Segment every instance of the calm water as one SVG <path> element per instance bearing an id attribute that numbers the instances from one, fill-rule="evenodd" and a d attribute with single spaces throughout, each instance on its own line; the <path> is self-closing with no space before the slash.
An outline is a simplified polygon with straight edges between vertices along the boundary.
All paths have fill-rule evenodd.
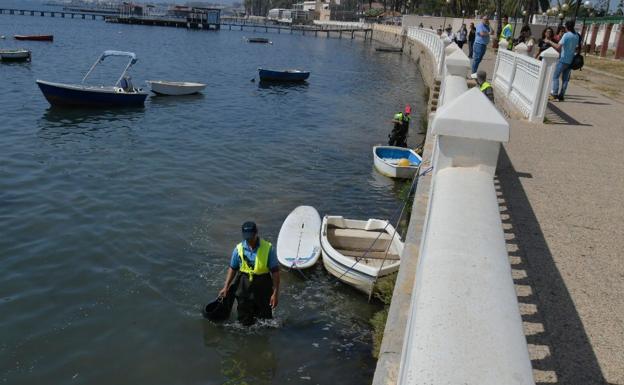
<path id="1" fill-rule="evenodd" d="M 321 214 L 339 214 L 355 218 L 390 217 L 399 205 L 397 184 L 373 172 L 371 146 L 385 141 L 393 112 L 407 102 L 422 110 L 422 83 L 413 63 L 397 54 L 376 54 L 370 43 L 269 33 L 273 46 L 245 44 L 242 37 L 263 34 L 237 31 L 205 32 L 166 28 L 113 25 L 99 21 L 0 15 L 0 35 L 54 33 L 54 44 L 0 40 L 0 47 L 23 46 L 33 50 L 32 64 L 0 65 L 0 382 L 10 384 L 132 384 L 364 384 L 370 382 L 374 369 L 368 320 L 380 306 L 329 277 L 321 265 L 306 273 L 308 280 L 295 273 L 283 271 L 282 298 L 273 323 L 246 330 L 232 322 L 220 326 L 201 319 L 200 307 L 213 298 L 222 284 L 228 256 L 239 239 L 239 225 L 250 218 L 257 221 L 262 235 L 275 242 L 282 221 L 296 205 L 314 205 Z M 104 49 L 136 51 L 139 61 L 131 72 L 136 85 L 148 79 L 195 80 L 209 84 L 203 95 L 184 98 L 149 98 L 144 109 L 108 111 L 52 111 L 35 84 L 35 79 L 68 82 L 78 81 Z M 308 85 L 264 88 L 250 81 L 259 66 L 304 67 L 313 72 Z M 116 80 L 122 61 L 105 62 L 96 79 Z"/>

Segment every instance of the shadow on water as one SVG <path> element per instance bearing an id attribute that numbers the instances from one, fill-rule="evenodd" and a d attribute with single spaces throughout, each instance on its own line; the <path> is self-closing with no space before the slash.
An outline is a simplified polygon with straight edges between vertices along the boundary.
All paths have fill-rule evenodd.
<path id="1" fill-rule="evenodd" d="M 151 105 L 158 106 L 166 107 L 173 106 L 178 106 L 183 103 L 201 102 L 205 99 L 205 95 L 202 93 L 195 93 L 197 94 L 174 96 L 153 94 L 149 99 Z"/>
<path id="2" fill-rule="evenodd" d="M 268 81 L 262 80 L 258 82 L 258 88 L 273 91 L 272 93 L 277 94 L 281 94 L 288 93 L 288 91 L 297 91 L 301 92 L 307 90 L 309 84 L 307 81 L 299 82 L 284 82 Z"/>
<path id="3" fill-rule="evenodd" d="M 98 110 L 99 109 L 81 109 L 59 108 L 51 107 L 46 110 L 39 121 L 40 136 L 45 139 L 57 139 L 66 135 L 73 135 L 77 134 L 90 136 L 91 133 L 103 130 L 108 131 L 117 128 L 129 127 L 135 122 L 144 116 L 144 108 L 129 108 Z"/>

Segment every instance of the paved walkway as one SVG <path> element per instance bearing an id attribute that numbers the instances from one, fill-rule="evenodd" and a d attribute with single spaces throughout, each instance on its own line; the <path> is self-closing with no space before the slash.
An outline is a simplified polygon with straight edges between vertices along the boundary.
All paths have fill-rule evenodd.
<path id="1" fill-rule="evenodd" d="M 566 384 L 624 384 L 624 234 L 624 127 L 623 104 L 576 85 L 572 79 L 564 102 L 549 103 L 548 124 L 533 124 L 523 121 L 511 120 L 511 139 L 501 152 L 497 174 L 501 209 L 513 269 L 537 382 Z M 494 59 L 492 49 L 480 67 L 491 77 Z"/>

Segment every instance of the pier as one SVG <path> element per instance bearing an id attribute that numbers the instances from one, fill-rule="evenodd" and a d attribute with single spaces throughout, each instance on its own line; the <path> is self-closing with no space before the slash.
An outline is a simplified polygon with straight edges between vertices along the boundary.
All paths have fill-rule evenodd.
<path id="1" fill-rule="evenodd" d="M 91 13 L 68 11 L 35 10 L 27 9 L 0 8 L 0 15 L 13 15 L 49 17 L 72 18 L 76 18 L 96 20 L 105 20 L 107 15 L 95 13 Z"/>

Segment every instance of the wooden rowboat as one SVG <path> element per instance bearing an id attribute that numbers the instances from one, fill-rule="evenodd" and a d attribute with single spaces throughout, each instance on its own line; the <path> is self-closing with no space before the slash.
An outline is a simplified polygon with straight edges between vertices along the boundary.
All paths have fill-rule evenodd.
<path id="1" fill-rule="evenodd" d="M 321 227 L 321 244 L 323 264 L 328 272 L 336 277 L 341 281 L 371 296 L 377 280 L 398 270 L 400 265 L 400 257 L 403 251 L 403 243 L 394 228 L 388 221 L 376 219 L 362 220 L 356 220 L 346 219 L 341 216 L 324 216 Z"/>
<path id="2" fill-rule="evenodd" d="M 14 35 L 14 38 L 17 40 L 40 41 L 53 41 L 53 35 Z"/>

